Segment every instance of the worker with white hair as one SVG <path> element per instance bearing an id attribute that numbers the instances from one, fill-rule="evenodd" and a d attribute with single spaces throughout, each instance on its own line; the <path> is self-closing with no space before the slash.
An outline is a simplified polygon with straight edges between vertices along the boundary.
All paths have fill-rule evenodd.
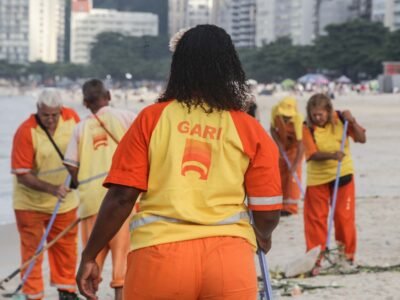
<path id="1" fill-rule="evenodd" d="M 68 174 L 62 162 L 62 158 L 72 134 L 74 128 L 79 119 L 75 111 L 62 105 L 61 96 L 56 90 L 46 89 L 40 95 L 37 102 L 37 113 L 32 115 L 20 125 L 14 136 L 12 151 L 12 172 L 15 176 L 13 198 L 13 203 L 20 240 L 22 262 L 26 261 L 33 256 L 40 243 L 44 230 L 48 224 L 59 199 L 63 199 L 54 222 L 46 240 L 52 240 L 71 223 L 75 221 L 77 217 L 78 198 L 75 192 L 71 192 L 68 187 L 63 186 Z M 51 285 L 59 289 L 59 299 L 72 300 L 77 299 L 74 278 L 77 259 L 77 231 L 76 227 L 60 238 L 57 242 L 48 252 Z M 43 258 L 40 256 L 29 274 L 23 282 L 23 293 L 27 299 L 44 299 L 44 287 L 41 267 Z M 21 274 L 23 279 L 26 270 L 22 270 Z"/>

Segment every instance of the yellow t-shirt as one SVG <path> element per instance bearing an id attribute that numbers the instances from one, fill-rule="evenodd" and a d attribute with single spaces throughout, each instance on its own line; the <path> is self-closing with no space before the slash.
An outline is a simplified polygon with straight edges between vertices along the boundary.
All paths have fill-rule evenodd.
<path id="1" fill-rule="evenodd" d="M 140 204 L 140 211 L 133 218 L 131 225 L 131 250 L 159 244 L 215 236 L 234 236 L 244 238 L 255 247 L 256 242 L 253 230 L 250 224 L 244 199 L 248 196 L 249 208 L 253 210 L 279 210 L 282 206 L 282 202 L 277 148 L 262 127 L 255 119 L 243 112 L 229 111 L 206 113 L 199 107 L 189 110 L 177 101 L 171 101 L 151 105 L 141 112 L 117 148 L 109 174 L 105 181 L 105 185 L 115 184 L 133 187 L 143 191 Z"/>
<path id="2" fill-rule="evenodd" d="M 93 115 L 90 115 L 76 126 L 72 137 L 65 155 L 64 163 L 79 168 L 78 174 L 80 203 L 79 208 L 79 214 L 80 218 L 86 218 L 98 213 L 101 204 L 108 190 L 101 185 L 107 175 L 111 164 L 111 160 L 117 145 Z M 118 142 L 122 137 L 133 121 L 136 115 L 132 112 L 124 110 L 120 110 L 107 106 L 100 109 L 96 114 L 106 128 Z"/>
<path id="3" fill-rule="evenodd" d="M 31 172 L 35 174 L 39 179 L 54 185 L 60 185 L 64 183 L 67 177 L 68 173 L 59 156 L 46 134 L 37 123 L 33 114 L 31 117 L 21 124 L 14 137 L 12 155 L 12 173 L 17 175 Z M 46 213 L 52 213 L 57 201 L 56 197 L 47 193 L 37 191 L 20 184 L 14 178 L 13 205 L 14 209 L 19 210 L 31 210 Z M 53 139 L 63 154 L 66 149 L 74 128 L 79 119 L 76 113 L 71 109 L 63 107 L 61 113 Z M 76 191 L 70 191 L 60 206 L 59 213 L 68 212 L 78 206 L 78 199 Z"/>
<path id="4" fill-rule="evenodd" d="M 315 126 L 313 128 L 313 134 L 307 126 L 304 126 L 303 131 L 305 150 L 307 160 L 307 186 L 313 186 L 332 182 L 336 177 L 338 162 L 337 160 L 314 161 L 308 159 L 314 152 L 325 152 L 332 153 L 340 151 L 341 142 L 344 128 L 344 124 L 339 120 L 338 116 L 335 116 L 335 125 L 333 131 L 332 124 L 327 124 L 324 128 Z M 342 161 L 341 172 L 340 177 L 354 173 L 353 162 L 350 151 L 350 146 L 348 134 L 346 138 L 344 151 L 345 155 Z"/>

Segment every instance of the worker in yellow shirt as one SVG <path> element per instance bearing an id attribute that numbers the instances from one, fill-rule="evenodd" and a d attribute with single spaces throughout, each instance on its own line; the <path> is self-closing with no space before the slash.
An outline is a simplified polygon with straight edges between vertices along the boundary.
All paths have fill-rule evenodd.
<path id="1" fill-rule="evenodd" d="M 69 225 L 77 219 L 78 196 L 74 191 L 70 192 L 64 184 L 68 175 L 67 169 L 63 166 L 61 157 L 65 151 L 74 128 L 79 119 L 75 111 L 62 105 L 61 96 L 57 91 L 49 89 L 42 92 L 39 96 L 37 104 L 37 113 L 32 115 L 20 125 L 14 137 L 12 152 L 12 172 L 15 176 L 13 198 L 13 206 L 15 211 L 16 221 L 20 237 L 22 262 L 26 261 L 34 255 L 40 242 L 46 227 L 50 220 L 59 198 L 63 199 L 47 238 L 48 242 L 52 240 Z M 56 287 L 59 292 L 59 300 L 77 300 L 74 276 L 77 262 L 77 228 L 75 227 L 55 243 L 48 251 L 51 285 Z M 42 268 L 43 255 L 36 259 L 35 264 L 24 285 L 22 291 L 27 299 L 44 299 L 44 286 L 42 274 Z M 24 277 L 26 270 L 23 270 L 20 276 Z"/>
<path id="2" fill-rule="evenodd" d="M 245 112 L 248 88 L 245 82 L 245 76 L 230 36 L 222 29 L 213 25 L 199 25 L 187 31 L 173 43 L 173 55 L 170 77 L 166 90 L 157 103 L 149 106 L 140 113 L 116 150 L 111 168 L 104 184 L 109 189 L 100 210 L 97 222 L 82 256 L 81 265 L 77 278 L 81 293 L 89 299 L 96 299 L 95 295 L 100 279 L 95 257 L 120 228 L 130 214 L 137 198 L 141 192 L 140 212 L 133 217 L 131 224 L 131 251 L 128 257 L 128 268 L 125 279 L 124 300 L 165 299 L 257 299 L 257 279 L 254 261 L 254 253 L 258 244 L 265 253 L 271 248 L 271 235 L 278 222 L 282 204 L 277 147 L 259 123 Z M 255 229 L 250 224 L 248 210 L 253 210 Z M 244 203 L 247 195 L 248 206 Z"/>
<path id="3" fill-rule="evenodd" d="M 293 214 L 297 214 L 298 210 L 298 202 L 301 197 L 301 190 L 299 184 L 301 183 L 302 163 L 304 155 L 304 147 L 302 141 L 302 130 L 304 118 L 298 111 L 296 98 L 292 96 L 287 96 L 273 107 L 271 115 L 271 135 L 280 148 L 280 170 L 282 183 L 283 199 L 283 204 L 282 215 L 287 216 Z M 290 167 L 287 163 L 284 157 L 286 155 L 290 163 Z M 299 181 L 298 183 L 294 177 L 295 172 Z"/>
<path id="4" fill-rule="evenodd" d="M 344 257 L 348 263 L 352 264 L 356 250 L 355 195 L 354 170 L 350 149 L 349 136 L 357 143 L 366 143 L 365 129 L 360 126 L 350 111 L 334 111 L 331 100 L 325 94 L 314 94 L 307 103 L 307 123 L 303 129 L 304 140 L 307 163 L 307 186 L 304 207 L 304 224 L 307 250 L 320 245 L 322 250 L 325 250 L 328 230 L 327 218 L 328 220 L 330 202 L 332 198 L 338 164 L 341 160 L 341 170 L 334 219 L 335 237 L 338 244 L 343 250 Z M 340 150 L 345 121 L 349 122 L 348 130 L 345 134 L 344 152 Z"/>
<path id="5" fill-rule="evenodd" d="M 79 209 L 79 215 L 81 219 L 81 232 L 83 245 L 86 245 L 96 220 L 99 209 L 107 190 L 102 185 L 111 165 L 112 156 L 120 140 L 133 121 L 136 115 L 132 112 L 113 108 L 108 105 L 111 99 L 110 93 L 105 87 L 102 81 L 95 78 L 84 83 L 82 90 L 83 91 L 84 105 L 91 111 L 90 115 L 79 123 L 74 131 L 65 156 L 64 163 L 73 175 L 74 182 L 79 185 L 80 204 Z M 122 300 L 122 290 L 126 268 L 126 260 L 129 249 L 129 224 L 126 222 L 116 235 L 98 254 L 96 260 L 101 269 L 109 251 L 111 251 L 113 264 L 112 279 L 110 286 L 115 289 L 115 300 Z"/>

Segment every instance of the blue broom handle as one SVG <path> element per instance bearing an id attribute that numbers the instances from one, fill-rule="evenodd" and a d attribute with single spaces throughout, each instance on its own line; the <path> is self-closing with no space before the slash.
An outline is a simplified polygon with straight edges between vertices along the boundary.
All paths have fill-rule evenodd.
<path id="1" fill-rule="evenodd" d="M 266 300 L 271 300 L 273 299 L 272 294 L 272 288 L 269 275 L 269 269 L 265 255 L 261 249 L 258 249 L 257 252 L 258 257 L 264 285 L 264 292 L 263 294 Z M 251 222 L 255 227 L 252 211 L 250 209 L 249 213 Z"/>
<path id="2" fill-rule="evenodd" d="M 290 175 L 292 175 L 296 182 L 301 192 L 303 198 L 305 197 L 305 193 L 300 180 L 298 176 L 297 175 L 296 170 Z M 278 146 L 280 151 L 289 169 L 293 168 L 292 167 L 292 165 L 286 153 L 279 144 Z"/>
<path id="3" fill-rule="evenodd" d="M 342 161 L 339 161 L 338 163 L 336 177 L 334 185 L 331 208 L 329 217 L 328 230 L 328 234 L 326 242 L 326 248 L 329 250 L 332 229 L 333 227 L 333 222 L 336 206 L 338 190 L 339 186 L 339 182 L 341 171 Z M 344 125 L 341 143 L 340 150 L 342 152 L 344 152 L 345 142 L 346 142 L 348 125 L 347 119 L 344 123 Z"/>
<path id="4" fill-rule="evenodd" d="M 42 249 L 43 248 L 56 217 L 61 204 L 63 199 L 60 196 L 57 201 L 56 205 L 54 209 L 49 222 L 38 246 L 36 250 L 35 254 L 39 253 Z M 24 285 L 30 274 L 31 273 L 36 262 L 36 258 L 29 265 L 26 271 L 23 276 L 21 286 Z M 71 180 L 71 177 L 72 176 L 68 175 L 65 181 L 64 185 L 69 188 Z"/>

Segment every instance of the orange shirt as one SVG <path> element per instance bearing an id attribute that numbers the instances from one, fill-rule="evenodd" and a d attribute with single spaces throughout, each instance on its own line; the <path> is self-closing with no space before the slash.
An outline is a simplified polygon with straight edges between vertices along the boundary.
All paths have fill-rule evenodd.
<path id="1" fill-rule="evenodd" d="M 12 173 L 18 175 L 24 174 L 31 172 L 41 180 L 55 185 L 59 185 L 63 184 L 68 174 L 67 170 L 63 165 L 60 157 L 44 131 L 40 127 L 37 123 L 34 115 L 31 115 L 26 121 L 21 124 L 14 136 L 12 154 Z M 40 192 L 32 189 L 14 180 L 14 191 L 13 193 L 14 209 L 39 211 L 50 214 L 53 210 L 57 201 L 57 197 L 44 192 Z M 79 119 L 75 111 L 69 108 L 63 107 L 61 113 L 56 129 L 52 138 L 63 154 L 64 153 L 72 134 L 74 128 Z M 78 206 L 78 198 L 76 193 L 72 190 L 67 196 L 60 207 L 59 213 L 66 212 Z"/>
<path id="2" fill-rule="evenodd" d="M 149 106 L 142 111 L 122 140 L 115 153 L 111 169 L 104 185 L 116 184 L 134 187 L 144 191 L 141 198 L 140 212 L 134 216 L 131 224 L 133 249 L 170 242 L 213 236 L 236 236 L 243 237 L 256 247 L 254 233 L 248 221 L 247 209 L 244 199 L 248 196 L 249 208 L 253 210 L 280 210 L 282 203 L 277 147 L 257 121 L 243 112 L 229 111 L 206 113 L 199 107 L 189 110 L 177 101 L 170 101 Z"/>
<path id="3" fill-rule="evenodd" d="M 338 161 L 333 159 L 321 161 L 308 160 L 316 151 L 323 152 L 332 153 L 340 151 L 341 142 L 344 128 L 344 124 L 341 122 L 337 113 L 335 113 L 334 118 L 335 126 L 328 124 L 324 127 L 313 126 L 312 131 L 305 125 L 303 128 L 303 140 L 307 162 L 307 186 L 313 186 L 323 184 L 333 181 L 336 177 Z M 342 161 L 341 173 L 340 176 L 350 175 L 354 173 L 353 162 L 350 150 L 349 136 L 354 139 L 354 134 L 350 127 L 347 133 L 344 150 L 345 155 Z"/>

